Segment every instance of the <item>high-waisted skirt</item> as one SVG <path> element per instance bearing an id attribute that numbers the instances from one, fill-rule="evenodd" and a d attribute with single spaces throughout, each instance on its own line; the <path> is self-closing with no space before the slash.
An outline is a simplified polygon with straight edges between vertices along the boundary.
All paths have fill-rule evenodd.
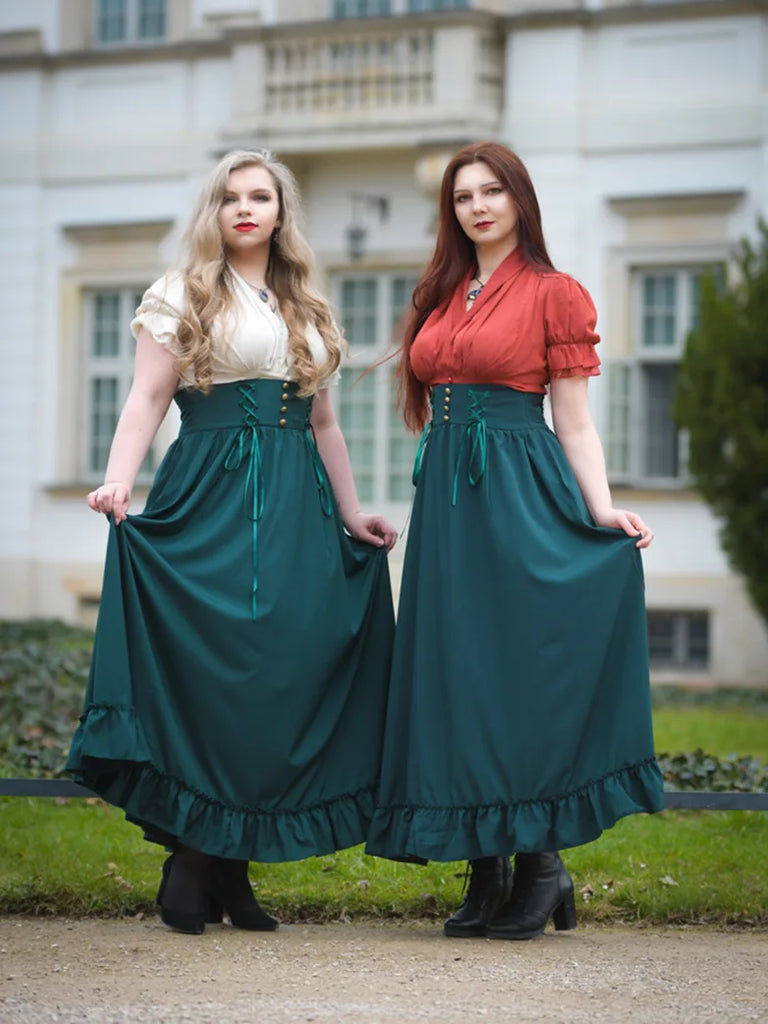
<path id="1" fill-rule="evenodd" d="M 345 533 L 309 423 L 311 401 L 297 397 L 295 385 L 269 379 L 217 385 L 208 396 L 188 389 L 177 394 L 182 416 L 180 433 L 163 460 L 142 513 L 110 527 L 103 588 L 84 712 L 66 766 L 78 779 L 143 827 L 148 838 L 172 847 L 179 843 L 219 856 L 280 862 L 333 851 L 363 842 L 372 816 L 379 767 L 394 624 L 386 551 L 353 540 Z"/>
<path id="2" fill-rule="evenodd" d="M 434 418 L 420 449 L 417 483 L 401 587 L 378 803 L 366 850 L 377 855 L 442 861 L 554 850 L 591 841 L 625 814 L 662 809 L 662 782 L 653 749 L 642 563 L 635 537 L 594 524 L 558 440 L 542 418 L 542 397 L 496 385 L 442 385 L 433 387 Z"/>

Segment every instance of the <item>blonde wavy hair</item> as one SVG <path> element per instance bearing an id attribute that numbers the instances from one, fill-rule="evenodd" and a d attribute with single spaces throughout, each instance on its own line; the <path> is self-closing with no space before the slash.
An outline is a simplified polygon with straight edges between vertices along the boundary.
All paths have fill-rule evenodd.
<path id="1" fill-rule="evenodd" d="M 327 303 L 310 285 L 314 264 L 313 254 L 298 225 L 300 202 L 297 184 L 291 171 L 267 150 L 238 150 L 226 154 L 214 168 L 199 197 L 184 238 L 186 262 L 182 269 L 186 298 L 177 335 L 179 348 L 178 368 L 181 376 L 191 372 L 196 388 L 207 393 L 212 387 L 212 331 L 215 321 L 233 306 L 233 295 L 228 282 L 228 263 L 218 219 L 230 173 L 241 168 L 253 166 L 266 168 L 273 180 L 279 199 L 279 226 L 272 238 L 266 282 L 276 296 L 288 333 L 288 353 L 293 375 L 302 396 L 314 395 L 320 383 L 339 367 L 344 343 Z M 309 325 L 316 327 L 328 352 L 325 362 L 320 366 L 313 361 L 306 334 Z"/>

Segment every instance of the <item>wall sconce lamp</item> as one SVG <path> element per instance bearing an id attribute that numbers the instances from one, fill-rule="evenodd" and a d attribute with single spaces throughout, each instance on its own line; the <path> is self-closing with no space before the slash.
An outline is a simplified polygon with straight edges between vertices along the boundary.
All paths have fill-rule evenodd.
<path id="1" fill-rule="evenodd" d="M 368 229 L 364 222 L 365 211 L 372 210 L 378 214 L 379 224 L 387 221 L 389 214 L 389 197 L 355 193 L 351 196 L 352 208 L 352 220 L 346 231 L 347 250 L 350 261 L 356 262 L 361 260 L 365 254 Z"/>

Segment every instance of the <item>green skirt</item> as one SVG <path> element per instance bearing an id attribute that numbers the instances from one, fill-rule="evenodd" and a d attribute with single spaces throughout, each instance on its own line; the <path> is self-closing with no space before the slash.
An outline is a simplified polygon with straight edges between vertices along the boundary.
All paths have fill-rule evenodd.
<path id="1" fill-rule="evenodd" d="M 143 512 L 110 529 L 103 588 L 84 712 L 72 744 L 67 767 L 79 781 L 125 811 L 155 841 L 172 847 L 180 842 L 213 855 L 264 861 L 285 861 L 330 852 L 363 842 L 372 815 L 380 758 L 394 625 L 386 551 L 351 540 L 344 530 L 309 424 L 311 401 L 297 397 L 295 385 L 257 380 L 216 386 L 208 397 L 191 389 L 176 396 L 182 417 L 181 431 L 161 464 Z"/>
<path id="2" fill-rule="evenodd" d="M 433 390 L 434 418 L 422 446 L 399 605 L 378 804 L 366 850 L 374 855 L 442 861 L 554 850 L 589 842 L 624 815 L 662 809 L 662 782 L 653 749 L 642 563 L 636 540 L 619 531 L 595 526 L 560 444 L 543 419 L 541 396 L 490 385 L 437 385 Z"/>

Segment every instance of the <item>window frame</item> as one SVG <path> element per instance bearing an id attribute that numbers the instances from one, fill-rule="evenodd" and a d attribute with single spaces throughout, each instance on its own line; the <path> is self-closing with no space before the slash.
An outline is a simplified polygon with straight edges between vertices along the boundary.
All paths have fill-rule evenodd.
<path id="1" fill-rule="evenodd" d="M 627 337 L 623 350 L 607 357 L 604 367 L 607 383 L 607 413 L 606 457 L 609 479 L 613 485 L 669 490 L 687 489 L 691 486 L 688 464 L 689 438 L 686 430 L 677 429 L 677 475 L 649 473 L 644 466 L 648 457 L 648 405 L 646 368 L 679 365 L 684 353 L 686 340 L 693 324 L 690 314 L 691 283 L 694 274 L 720 270 L 727 275 L 728 253 L 724 247 L 692 246 L 672 249 L 629 251 L 620 254 L 624 267 Z M 675 301 L 675 336 L 670 346 L 644 344 L 642 282 L 651 274 L 675 274 L 678 285 Z M 625 381 L 626 393 L 622 395 L 621 379 Z M 679 283 L 681 279 L 686 283 L 681 291 Z"/>
<path id="2" fill-rule="evenodd" d="M 676 427 L 674 441 L 677 472 L 673 474 L 654 473 L 647 470 L 645 465 L 649 457 L 649 429 L 651 397 L 650 392 L 651 385 L 647 371 L 651 367 L 673 366 L 678 368 L 684 353 L 686 340 L 692 326 L 690 301 L 691 295 L 691 284 L 694 274 L 706 272 L 709 267 L 695 263 L 651 263 L 633 268 L 632 293 L 634 370 L 631 388 L 636 424 L 635 436 L 641 440 L 634 446 L 634 476 L 645 485 L 674 489 L 687 486 L 690 481 L 687 463 L 688 441 L 686 431 Z M 646 340 L 644 323 L 646 312 L 643 291 L 645 282 L 652 277 L 672 277 L 675 283 L 675 294 L 672 308 L 674 319 L 674 336 L 670 345 L 649 345 Z"/>
<path id="3" fill-rule="evenodd" d="M 129 327 L 139 300 L 150 283 L 131 284 L 123 283 L 84 284 L 81 291 L 81 392 L 79 434 L 79 478 L 88 483 L 99 483 L 103 481 L 106 463 L 100 468 L 93 468 L 91 458 L 94 438 L 92 431 L 93 421 L 92 382 L 99 377 L 117 379 L 116 423 L 130 389 L 133 372 L 135 347 Z M 111 294 L 119 295 L 118 326 L 118 353 L 113 356 L 100 356 L 93 353 L 96 297 Z M 150 485 L 155 469 L 155 440 L 134 482 L 139 486 Z"/>
<path id="4" fill-rule="evenodd" d="M 376 18 L 387 17 L 397 12 L 397 0 L 376 0 L 332 0 L 331 18 L 342 20 L 349 20 L 361 18 Z M 378 11 L 360 11 L 348 12 L 344 9 L 347 5 L 351 5 L 369 4 L 386 6 L 388 10 Z"/>
<path id="5" fill-rule="evenodd" d="M 470 10 L 472 6 L 472 0 L 382 0 L 388 9 L 384 11 L 368 12 L 353 12 L 347 13 L 342 9 L 348 5 L 352 6 L 366 0 L 331 0 L 330 7 L 330 17 L 339 20 L 348 20 L 368 18 L 382 18 L 395 15 L 449 12 L 459 10 Z"/>
<path id="6" fill-rule="evenodd" d="M 423 13 L 442 12 L 458 10 L 467 10 L 471 8 L 471 0 L 404 0 L 404 9 L 406 13 Z"/>
<path id="7" fill-rule="evenodd" d="M 140 15 L 140 5 L 143 0 L 125 0 L 126 14 L 125 18 L 126 24 L 125 33 L 121 38 L 107 40 L 101 38 L 101 0 L 93 0 L 92 11 L 92 29 L 94 46 L 100 49 L 106 49 L 130 46 L 151 46 L 168 40 L 169 16 L 169 7 L 168 0 L 159 0 L 163 5 L 163 15 L 164 25 L 162 34 L 144 37 L 138 34 Z"/>
<path id="8" fill-rule="evenodd" d="M 406 281 L 406 292 L 409 296 L 421 273 L 421 267 L 406 266 L 360 269 L 342 268 L 334 272 L 332 282 L 334 307 L 340 324 L 345 328 L 342 290 L 344 282 L 376 280 L 377 292 L 375 306 L 375 341 L 371 344 L 354 345 L 354 337 L 347 337 L 349 350 L 342 362 L 342 372 L 351 375 L 353 382 L 368 370 L 373 379 L 373 459 L 370 495 L 362 485 L 360 470 L 354 466 L 354 434 L 344 427 L 343 398 L 343 383 L 332 388 L 332 399 L 337 417 L 350 447 L 351 459 L 362 503 L 382 507 L 402 505 L 411 500 L 410 485 L 405 489 L 409 492 L 398 497 L 393 480 L 393 442 L 413 438 L 414 458 L 419 440 L 402 425 L 401 431 L 395 432 L 393 407 L 394 389 L 390 382 L 396 366 L 395 358 L 379 363 L 394 351 L 392 341 L 393 329 L 408 306 L 396 310 L 393 291 L 397 280 Z M 403 462 L 399 459 L 395 467 L 401 467 L 398 475 L 410 483 L 410 464 L 406 473 Z"/>
<path id="9" fill-rule="evenodd" d="M 676 607 L 649 607 L 647 611 L 648 625 L 649 666 L 652 673 L 659 673 L 709 674 L 712 666 L 712 612 L 710 608 Z M 654 660 L 651 644 L 652 621 L 653 617 L 670 619 L 672 628 L 672 657 L 668 660 Z M 702 660 L 691 659 L 691 649 L 694 643 L 692 629 L 697 622 L 704 622 L 706 629 L 704 656 Z"/>

